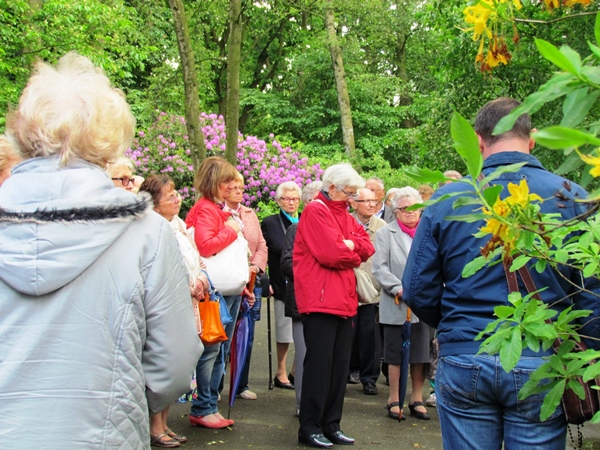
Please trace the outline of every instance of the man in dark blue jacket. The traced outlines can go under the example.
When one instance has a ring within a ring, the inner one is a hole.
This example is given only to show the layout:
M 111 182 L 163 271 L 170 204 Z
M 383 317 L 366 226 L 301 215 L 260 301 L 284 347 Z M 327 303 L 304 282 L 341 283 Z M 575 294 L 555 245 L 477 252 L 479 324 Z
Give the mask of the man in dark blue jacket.
M 532 372 L 544 362 L 543 357 L 551 352 L 535 353 L 526 348 L 513 371 L 506 373 L 501 367 L 498 356 L 476 355 L 481 342 L 473 339 L 494 319 L 493 311 L 495 306 L 507 304 L 509 291 L 502 263 L 485 268 L 468 278 L 462 278 L 462 271 L 466 264 L 479 256 L 490 236 L 475 239 L 474 235 L 483 225 L 483 221 L 471 223 L 444 220 L 446 216 L 473 213 L 472 205 L 452 210 L 452 198 L 425 208 L 413 243 L 403 278 L 403 299 L 421 320 L 437 329 L 440 349 L 436 385 L 437 406 L 440 418 L 445 449 L 501 449 L 504 441 L 504 449 L 530 448 L 556 450 L 565 448 L 566 423 L 561 407 L 544 422 L 540 422 L 540 409 L 545 394 L 532 396 L 522 401 L 517 399 L 517 394 Z M 584 212 L 585 207 L 574 200 L 588 196 L 582 188 L 544 169 L 538 160 L 529 153 L 535 144 L 530 137 L 531 123 L 528 115 L 521 115 L 511 130 L 495 137 L 492 132 L 499 121 L 520 104 L 510 98 L 500 98 L 485 105 L 477 115 L 475 128 L 484 160 L 483 173 L 487 175 L 500 166 L 523 162 L 524 166 L 517 172 L 506 173 L 492 183 L 503 185 L 502 197 L 506 196 L 508 182 L 517 184 L 526 179 L 531 192 L 542 197 L 541 212 L 558 213 L 566 220 Z M 562 275 L 548 268 L 541 275 L 534 270 L 530 272 L 538 288 L 547 287 L 541 294 L 543 301 L 554 304 L 559 311 L 574 303 L 577 309 L 592 309 L 594 318 L 600 317 L 600 299 L 591 292 L 579 292 L 568 280 L 581 284 L 580 272 L 567 268 L 561 268 Z M 590 322 L 588 317 L 582 335 L 600 337 L 599 320 Z M 453 183 L 438 190 L 434 197 L 465 190 L 464 183 Z M 585 284 L 587 289 L 599 294 L 600 290 L 597 282 Z M 556 195 L 560 191 L 561 201 Z

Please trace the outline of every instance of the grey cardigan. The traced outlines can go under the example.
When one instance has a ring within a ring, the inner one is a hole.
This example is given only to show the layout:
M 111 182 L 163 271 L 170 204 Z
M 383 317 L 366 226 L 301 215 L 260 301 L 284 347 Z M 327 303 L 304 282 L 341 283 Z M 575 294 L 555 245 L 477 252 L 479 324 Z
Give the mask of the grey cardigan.
M 395 295 L 403 289 L 401 281 L 412 242 L 412 238 L 402 232 L 396 219 L 378 230 L 375 236 L 375 252 L 372 262 L 373 274 L 381 286 L 381 292 L 379 312 L 379 323 L 393 325 L 402 325 L 406 321 L 408 306 L 402 301 L 395 303 Z M 418 322 L 418 318 L 411 313 L 411 322 Z

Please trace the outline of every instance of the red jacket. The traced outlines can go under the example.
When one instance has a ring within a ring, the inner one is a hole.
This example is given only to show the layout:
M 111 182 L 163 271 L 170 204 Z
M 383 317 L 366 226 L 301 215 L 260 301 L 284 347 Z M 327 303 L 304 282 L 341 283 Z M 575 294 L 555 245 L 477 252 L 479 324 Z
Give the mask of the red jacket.
M 315 313 L 323 313 L 346 317 L 356 316 L 358 304 L 356 289 L 356 281 L 353 269 L 369 258 L 375 251 L 365 230 L 347 211 L 347 203 L 343 201 L 332 201 L 319 192 L 317 199 L 322 201 L 313 201 L 306 206 L 302 214 L 295 239 L 293 257 L 293 268 L 297 306 L 300 314 Z M 355 247 L 353 251 L 344 244 L 344 239 L 353 240 Z
M 194 234 L 196 245 L 201 256 L 208 257 L 215 255 L 237 239 L 237 233 L 231 228 L 223 224 L 230 218 L 230 213 L 225 212 L 217 205 L 213 202 L 202 197 L 189 212 L 186 217 L 185 222 L 188 228 L 195 227 Z

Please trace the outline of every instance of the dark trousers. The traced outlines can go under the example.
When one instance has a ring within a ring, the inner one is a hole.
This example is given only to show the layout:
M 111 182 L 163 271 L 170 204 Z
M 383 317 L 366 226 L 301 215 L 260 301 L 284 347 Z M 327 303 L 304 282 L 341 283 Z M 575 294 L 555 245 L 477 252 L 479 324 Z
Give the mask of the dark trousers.
M 306 436 L 318 433 L 330 434 L 339 431 L 351 353 L 352 327 L 352 320 L 329 314 L 313 313 L 302 315 L 303 328 L 306 348 L 299 419 L 300 423 L 299 433 Z
M 353 319 L 354 324 L 352 352 L 351 371 L 356 370 L 360 371 L 360 380 L 362 384 L 369 383 L 375 383 L 379 375 L 380 349 L 379 351 L 377 332 L 379 332 L 376 322 L 377 305 L 372 304 L 359 306 L 357 315 Z

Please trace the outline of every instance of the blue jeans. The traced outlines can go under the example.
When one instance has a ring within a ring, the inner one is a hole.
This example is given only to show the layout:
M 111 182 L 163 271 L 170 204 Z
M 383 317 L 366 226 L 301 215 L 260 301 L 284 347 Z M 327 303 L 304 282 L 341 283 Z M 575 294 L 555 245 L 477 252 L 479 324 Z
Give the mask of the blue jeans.
M 224 296 L 225 301 L 234 320 L 225 326 L 225 330 L 229 340 L 220 343 L 205 346 L 205 349 L 196 366 L 197 398 L 193 399 L 190 414 L 194 416 L 204 416 L 217 413 L 218 409 L 217 404 L 219 391 L 218 390 L 221 379 L 224 373 L 225 366 L 224 361 L 229 352 L 231 342 L 241 301 L 241 295 Z
M 544 422 L 540 421 L 541 405 L 546 393 L 533 395 L 524 400 L 518 400 L 517 395 L 522 386 L 528 381 L 531 373 L 545 362 L 541 357 L 522 357 L 514 369 L 507 374 L 502 368 L 498 356 L 480 355 L 459 355 L 439 357 L 435 387 L 436 391 L 437 408 L 440 419 L 444 449 L 451 450 L 500 450 L 504 441 L 504 450 L 564 450 L 566 443 L 566 423 L 561 406 Z

